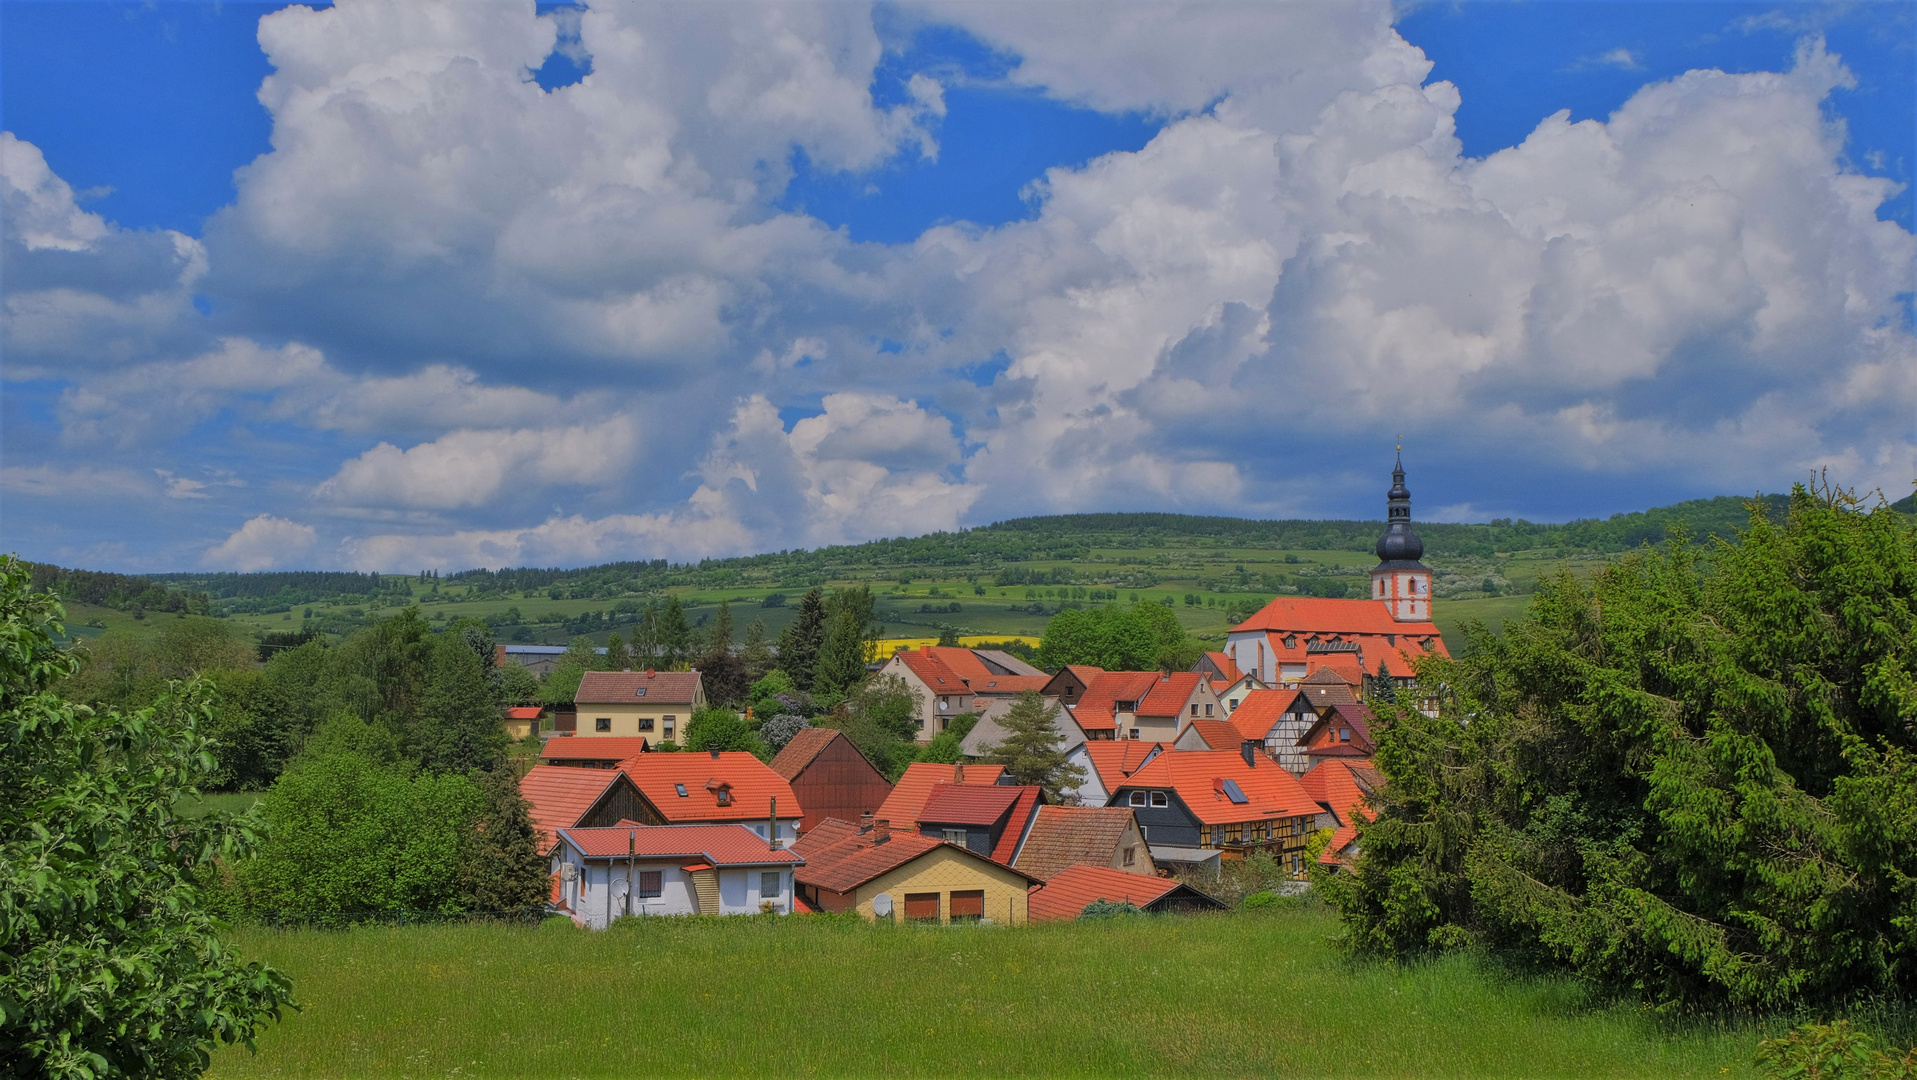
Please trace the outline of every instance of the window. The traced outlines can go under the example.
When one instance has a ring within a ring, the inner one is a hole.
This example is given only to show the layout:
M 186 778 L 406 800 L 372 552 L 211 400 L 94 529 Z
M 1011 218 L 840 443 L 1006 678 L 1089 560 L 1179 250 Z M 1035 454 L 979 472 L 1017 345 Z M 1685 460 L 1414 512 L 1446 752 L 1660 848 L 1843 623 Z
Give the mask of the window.
M 721 784 L 715 791 L 716 801 L 719 806 L 730 806 L 732 801 L 730 786 Z
M 662 871 L 655 870 L 639 871 L 638 878 L 638 895 L 640 899 L 657 898 L 662 895 Z
M 1147 805 L 1147 795 L 1145 791 L 1134 790 L 1130 796 L 1130 803 L 1134 806 L 1143 806 Z
M 611 728 L 611 719 L 605 717 L 595 718 L 595 731 L 600 732 L 609 732 Z
M 674 736 L 674 726 L 669 716 L 663 730 L 663 736 L 668 739 Z
M 1131 866 L 1135 864 L 1136 850 L 1136 846 L 1132 845 L 1124 848 L 1122 861 L 1124 866 Z
M 963 828 L 944 828 L 942 832 L 944 841 L 963 847 L 966 843 L 968 831 Z
M 937 921 L 940 915 L 939 908 L 939 893 L 907 893 L 904 902 L 904 915 L 907 920 L 920 921 Z
M 955 890 L 950 895 L 950 916 L 953 921 L 976 921 L 982 918 L 984 913 L 984 890 Z
M 1157 807 L 1164 807 L 1168 806 L 1168 797 L 1166 792 L 1162 791 L 1151 791 L 1151 805 Z
M 688 791 L 685 783 L 675 783 L 674 785 L 677 796 L 681 798 L 688 798 Z
M 647 693 L 647 688 L 643 687 L 635 689 L 635 697 L 645 697 Z
M 1129 729 L 1129 735 L 1132 740 L 1139 740 L 1141 732 L 1139 728 L 1134 727 Z
M 1200 846 L 1211 846 L 1212 842 L 1212 827 L 1209 825 L 1200 825 Z
M 1225 835 L 1224 839 L 1226 843 L 1236 843 L 1241 841 L 1242 837 L 1242 826 L 1236 822 L 1225 826 Z
M 776 898 L 782 894 L 781 873 L 776 872 L 762 872 L 760 893 L 763 898 Z
M 655 730 L 655 720 L 650 717 L 641 717 L 638 721 L 637 731 L 648 732 Z
M 1206 717 L 1212 717 L 1214 710 L 1214 706 L 1208 703 L 1205 706 L 1204 712 Z
M 1190 712 L 1191 716 L 1195 717 L 1198 715 L 1199 707 L 1197 703 L 1192 703 L 1190 707 Z
M 1231 709 L 1235 710 L 1239 704 L 1239 699 L 1230 699 L 1228 706 Z
M 1339 728 L 1338 741 L 1343 742 L 1350 742 L 1351 730 L 1348 728 Z
M 1116 701 L 1116 710 L 1119 712 L 1131 712 L 1135 711 L 1136 701 Z

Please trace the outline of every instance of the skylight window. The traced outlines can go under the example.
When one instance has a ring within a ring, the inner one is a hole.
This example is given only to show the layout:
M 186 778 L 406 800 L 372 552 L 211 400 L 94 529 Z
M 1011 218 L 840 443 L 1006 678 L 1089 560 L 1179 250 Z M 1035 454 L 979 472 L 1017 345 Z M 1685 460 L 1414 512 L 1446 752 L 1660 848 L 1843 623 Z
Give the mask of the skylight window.
M 1233 778 L 1225 778 L 1222 783 L 1224 792 L 1232 804 L 1248 804 L 1248 798 Z
M 643 687 L 640 687 L 635 690 L 635 697 L 645 697 L 647 693 L 647 688 Z
M 675 783 L 674 786 L 678 797 L 684 798 L 688 797 L 688 792 L 685 783 Z

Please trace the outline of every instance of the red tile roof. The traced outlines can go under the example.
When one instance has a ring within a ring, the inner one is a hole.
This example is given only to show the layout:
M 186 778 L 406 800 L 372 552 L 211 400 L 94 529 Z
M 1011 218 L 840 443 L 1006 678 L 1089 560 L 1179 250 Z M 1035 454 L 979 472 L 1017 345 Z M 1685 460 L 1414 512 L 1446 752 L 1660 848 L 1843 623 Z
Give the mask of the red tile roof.
M 1210 659 L 1224 677 L 1225 682 L 1229 683 L 1237 681 L 1241 675 L 1232 657 L 1228 653 L 1221 651 L 1209 651 L 1204 654 Z
M 977 657 L 973 650 L 961 647 L 939 646 L 924 646 L 923 652 L 933 657 L 963 678 L 977 685 L 978 680 L 995 678 L 989 667 Z
M 1127 873 L 1104 866 L 1078 864 L 1064 868 L 1030 893 L 1028 899 L 1028 917 L 1033 921 L 1075 919 L 1093 901 L 1128 902 L 1143 908 L 1180 888 L 1181 884 L 1176 880 Z
M 1243 739 L 1261 742 L 1289 709 L 1290 704 L 1301 692 L 1293 690 L 1256 689 L 1248 693 L 1228 719 Z
M 579 704 L 623 704 L 650 703 L 688 705 L 693 703 L 701 678 L 699 672 L 585 672 L 573 701 Z
M 1010 814 L 1006 827 L 992 853 L 992 858 L 997 862 L 1010 866 L 1021 843 L 1026 837 L 1037 810 L 1042 803 L 1043 789 L 1038 786 L 1022 786 L 1012 789 L 1021 793 Z
M 953 783 L 957 766 L 915 761 L 908 767 L 874 815 L 876 820 L 888 820 L 895 830 L 916 830 L 921 812 L 935 785 Z M 970 785 L 994 785 L 1004 769 L 1000 765 L 969 764 L 964 766 L 963 783 Z
M 1313 799 L 1329 807 L 1341 825 L 1351 825 L 1359 815 L 1366 820 L 1375 819 L 1376 813 L 1368 804 L 1365 787 L 1358 778 L 1351 765 L 1342 760 L 1325 760 L 1315 765 L 1300 778 L 1300 784 Z
M 858 833 L 858 825 L 835 818 L 827 818 L 808 830 L 792 843 L 791 848 L 803 855 L 826 848 Z
M 1168 716 L 1178 718 L 1185 714 L 1187 704 L 1203 681 L 1209 689 L 1209 682 L 1198 672 L 1174 672 L 1161 675 L 1136 710 L 1138 715 L 1158 717 Z
M 653 859 L 680 859 L 696 857 L 715 866 L 739 866 L 804 863 L 803 858 L 786 848 L 771 849 L 765 840 L 740 824 L 644 826 L 623 824 L 618 827 L 562 829 L 559 834 L 588 858 L 626 857 L 630 845 L 635 857 Z
M 548 762 L 575 761 L 604 761 L 616 763 L 645 752 L 649 749 L 648 740 L 643 737 L 611 736 L 571 736 L 551 738 L 541 749 L 541 759 Z
M 505 714 L 508 719 L 539 719 L 543 714 L 544 708 L 536 706 L 524 706 L 522 707 L 510 707 L 505 710 Z
M 1268 760 L 1249 766 L 1237 751 L 1171 751 L 1163 752 L 1118 786 L 1166 788 L 1176 791 L 1180 799 L 1203 824 L 1219 824 L 1319 814 L 1318 805 L 1290 773 Z M 1222 781 L 1233 779 L 1249 801 L 1235 804 L 1226 794 Z
M 1160 672 L 1104 672 L 1087 681 L 1087 688 L 1073 709 L 1073 716 L 1085 730 L 1106 730 L 1115 727 L 1116 703 L 1131 702 L 1133 711 L 1157 684 Z
M 1392 617 L 1389 606 L 1383 601 L 1280 596 L 1231 631 L 1238 632 L 1259 630 L 1302 633 L 1410 634 L 1438 632 L 1429 621 L 1401 622 Z
M 1156 754 L 1170 748 L 1165 743 L 1134 740 L 1097 740 L 1084 744 L 1087 756 L 1101 783 L 1108 791 L 1114 790 Z
M 919 823 L 988 826 L 998 822 L 1027 789 L 1018 786 L 939 783 L 934 786 L 918 816 Z
M 827 728 L 807 728 L 798 732 L 781 750 L 771 763 L 771 768 L 789 781 L 796 779 L 833 740 L 844 736 L 839 730 Z
M 1048 879 L 1072 864 L 1084 862 L 1107 866 L 1113 861 L 1119 844 L 1134 823 L 1133 811 L 1126 807 L 1055 806 L 1038 806 L 1022 847 L 1018 851 L 1014 866 L 1041 879 Z
M 1356 824 L 1344 826 L 1337 830 L 1318 858 L 1319 864 L 1336 866 L 1341 864 L 1348 858 L 1348 850 L 1358 837 L 1358 829 Z
M 771 799 L 776 797 L 780 819 L 795 819 L 804 815 L 788 781 L 749 752 L 725 752 L 715 758 L 708 753 L 646 753 L 626 759 L 620 766 L 647 799 L 669 823 L 765 820 Z M 730 805 L 719 805 L 718 790 L 722 784 L 730 784 Z M 675 785 L 684 784 L 687 795 L 680 796 Z
M 994 696 L 1009 696 L 1027 692 L 1040 692 L 1050 681 L 1050 676 L 1033 676 L 989 674 L 983 677 L 970 679 L 970 692 L 975 695 Z
M 928 650 L 900 650 L 894 657 L 935 694 L 961 694 L 969 692 L 965 678 Z
M 1216 719 L 1200 719 L 1190 721 L 1186 730 L 1195 731 L 1211 750 L 1238 750 L 1245 738 L 1234 724 L 1226 720 Z
M 858 886 L 936 849 L 947 846 L 942 840 L 913 832 L 893 829 L 887 843 L 875 845 L 876 833 L 858 834 L 819 848 L 801 850 L 807 864 L 794 875 L 800 883 L 840 893 L 849 892 Z
M 532 768 L 520 781 L 520 792 L 530 805 L 530 815 L 541 840 L 540 851 L 548 851 L 555 840 L 557 829 L 574 826 L 622 775 L 619 771 L 540 765 Z

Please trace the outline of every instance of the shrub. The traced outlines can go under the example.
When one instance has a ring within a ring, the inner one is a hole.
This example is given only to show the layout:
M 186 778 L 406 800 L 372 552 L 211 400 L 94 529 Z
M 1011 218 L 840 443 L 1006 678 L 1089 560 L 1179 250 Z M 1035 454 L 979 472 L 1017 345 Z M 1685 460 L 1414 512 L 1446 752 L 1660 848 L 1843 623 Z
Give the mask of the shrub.
M 1077 917 L 1082 920 L 1092 920 L 1139 915 L 1144 914 L 1142 909 L 1127 901 L 1094 900 L 1086 905 Z

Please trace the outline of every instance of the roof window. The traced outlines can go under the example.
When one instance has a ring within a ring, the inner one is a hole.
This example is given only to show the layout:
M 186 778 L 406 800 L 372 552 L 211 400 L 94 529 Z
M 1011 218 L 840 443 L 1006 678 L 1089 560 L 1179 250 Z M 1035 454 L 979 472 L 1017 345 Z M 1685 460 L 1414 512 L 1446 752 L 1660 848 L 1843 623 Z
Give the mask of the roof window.
M 1221 785 L 1222 791 L 1232 804 L 1248 804 L 1249 800 L 1235 780 L 1230 778 L 1223 778 Z
M 647 687 L 640 687 L 635 690 L 635 697 L 645 697 L 647 693 Z
M 674 787 L 678 797 L 684 798 L 688 797 L 688 792 L 685 783 L 675 783 Z

